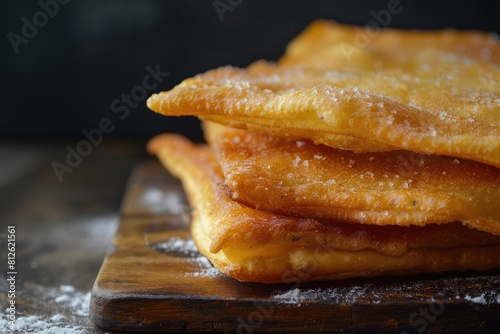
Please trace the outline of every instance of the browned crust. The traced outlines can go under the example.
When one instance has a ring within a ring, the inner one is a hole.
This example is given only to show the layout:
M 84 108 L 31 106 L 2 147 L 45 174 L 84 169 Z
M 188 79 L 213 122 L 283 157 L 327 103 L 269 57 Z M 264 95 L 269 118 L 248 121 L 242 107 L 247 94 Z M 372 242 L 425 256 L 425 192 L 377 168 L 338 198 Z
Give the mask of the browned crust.
M 360 27 L 341 24 L 332 21 L 318 20 L 311 24 L 295 38 L 288 45 L 285 53 L 278 63 L 284 66 L 294 66 L 298 64 L 309 67 L 331 67 L 334 60 L 338 67 L 349 65 L 356 59 L 349 60 L 346 55 L 357 57 L 364 55 L 356 49 L 366 48 L 370 52 L 379 54 L 392 53 L 398 54 L 400 57 L 411 56 L 411 53 L 420 52 L 424 49 L 430 49 L 462 56 L 486 63 L 500 64 L 500 47 L 498 35 L 480 31 L 459 31 L 454 29 L 432 30 L 425 30 L 373 29 L 368 26 Z
M 494 167 L 474 162 L 402 151 L 358 154 L 335 149 L 322 145 L 316 145 L 306 140 L 298 141 L 269 134 L 235 129 L 208 122 L 203 124 L 206 138 L 215 153 L 225 179 L 226 190 L 234 200 L 260 210 L 281 214 L 319 219 L 340 219 L 366 224 L 407 226 L 412 225 L 423 226 L 430 223 L 446 223 L 459 221 L 500 236 L 500 207 L 492 203 L 500 203 L 500 171 Z
M 357 152 L 404 150 L 469 159 L 500 167 L 500 45 L 497 38 L 484 33 L 447 30 L 430 32 L 391 30 L 382 30 L 362 47 L 356 45 L 358 27 L 317 22 L 292 42 L 278 64 L 257 62 L 245 69 L 226 67 L 216 69 L 186 80 L 170 91 L 152 95 L 148 101 L 148 108 L 166 115 L 193 115 L 237 128 L 272 132 L 277 135 L 310 140 L 330 146 Z M 354 51 L 344 52 L 345 45 L 351 45 Z
M 222 189 L 223 177 L 213 166 L 213 158 L 206 146 L 198 147 L 178 135 L 162 135 L 153 139 L 148 145 L 149 151 L 157 156 L 173 174 L 181 178 L 195 212 L 192 223 L 192 234 L 201 252 L 222 271 L 240 280 L 268 283 L 282 282 L 299 272 L 307 273 L 304 281 L 385 275 L 441 272 L 445 271 L 482 270 L 500 267 L 500 237 L 465 227 L 458 223 L 420 227 L 376 226 L 349 224 L 335 220 L 319 221 L 312 219 L 286 217 L 255 210 L 239 204 L 229 199 Z M 265 252 L 271 246 L 286 249 L 277 256 L 270 256 Z

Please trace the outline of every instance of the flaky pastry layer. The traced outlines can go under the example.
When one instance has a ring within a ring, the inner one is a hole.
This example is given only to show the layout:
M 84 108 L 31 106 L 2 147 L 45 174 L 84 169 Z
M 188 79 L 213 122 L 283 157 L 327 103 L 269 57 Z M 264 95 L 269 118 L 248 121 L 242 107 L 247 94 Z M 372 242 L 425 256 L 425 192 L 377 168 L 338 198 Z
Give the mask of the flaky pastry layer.
M 336 220 L 317 221 L 313 219 L 289 217 L 256 210 L 235 202 L 228 197 L 223 189 L 224 180 L 214 161 L 209 149 L 205 146 L 196 146 L 179 135 L 162 135 L 150 140 L 148 150 L 158 156 L 167 169 L 182 180 L 190 202 L 194 210 L 191 229 L 193 237 L 200 251 L 221 271 L 239 280 L 268 283 L 338 279 L 375 276 L 472 270 L 486 270 L 500 267 L 500 237 L 465 227 L 458 223 L 420 227 L 380 226 L 347 223 Z
M 481 62 L 500 65 L 500 49 L 499 38 L 496 34 L 478 31 L 458 31 L 453 29 L 433 30 L 422 30 L 378 29 L 372 26 L 351 26 L 323 20 L 317 20 L 310 25 L 287 45 L 286 51 L 279 61 L 279 65 L 288 66 L 298 65 L 310 68 L 339 68 L 352 65 L 367 69 L 374 69 L 384 67 L 396 67 L 409 62 L 417 61 L 418 55 L 426 52 L 441 53 L 444 58 L 448 55 L 457 55 L 465 59 L 469 58 Z
M 500 206 L 494 204 L 500 202 L 500 170 L 494 167 L 474 162 L 402 151 L 398 151 L 358 154 L 312 143 L 305 140 L 299 141 L 260 132 L 254 132 L 226 127 L 215 123 L 207 122 L 204 127 L 206 138 L 214 152 L 218 163 L 224 175 L 226 188 L 232 199 L 260 210 L 288 215 L 320 219 L 338 219 L 367 224 L 409 226 L 460 221 L 481 230 L 500 235 Z
M 330 24 L 315 24 L 291 43 L 280 63 L 257 62 L 245 69 L 226 67 L 216 69 L 186 80 L 170 91 L 152 95 L 147 102 L 149 108 L 164 115 L 193 115 L 233 127 L 272 132 L 278 135 L 310 140 L 330 146 L 357 152 L 404 150 L 469 159 L 500 167 L 500 73 L 498 40 L 483 33 L 474 32 L 444 31 L 426 32 L 391 30 L 381 30 L 362 47 L 356 47 L 356 28 Z M 343 45 L 351 45 L 351 53 L 341 52 Z

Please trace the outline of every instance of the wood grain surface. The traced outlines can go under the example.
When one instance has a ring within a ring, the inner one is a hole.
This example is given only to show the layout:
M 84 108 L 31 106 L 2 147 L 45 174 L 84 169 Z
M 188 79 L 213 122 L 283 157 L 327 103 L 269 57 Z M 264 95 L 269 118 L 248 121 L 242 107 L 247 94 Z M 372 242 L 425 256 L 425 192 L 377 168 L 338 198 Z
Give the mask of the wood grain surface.
M 139 166 L 130 178 L 128 190 L 123 203 L 121 221 L 114 241 L 115 250 L 106 257 L 92 290 L 91 317 L 96 324 L 107 329 L 138 331 L 234 332 L 243 333 L 270 332 L 353 332 L 368 333 L 391 332 L 397 333 L 492 332 L 500 328 L 500 276 L 498 272 L 480 273 L 453 273 L 438 275 L 349 280 L 338 282 L 301 283 L 299 277 L 291 283 L 269 285 L 239 282 L 219 273 L 206 262 L 200 254 L 192 250 L 184 252 L 167 251 L 160 245 L 171 240 L 189 241 L 189 211 L 179 182 L 171 177 L 158 162 L 148 162 Z

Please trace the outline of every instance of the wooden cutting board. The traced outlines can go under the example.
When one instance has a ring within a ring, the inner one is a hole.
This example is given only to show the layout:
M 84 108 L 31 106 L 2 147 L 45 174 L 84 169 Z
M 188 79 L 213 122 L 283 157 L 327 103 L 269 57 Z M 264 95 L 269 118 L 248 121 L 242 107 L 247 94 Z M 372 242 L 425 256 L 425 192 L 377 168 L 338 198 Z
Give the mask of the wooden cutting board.
M 93 287 L 91 303 L 91 316 L 98 326 L 115 330 L 146 331 L 234 332 L 243 333 L 268 332 L 341 332 L 393 332 L 397 333 L 494 332 L 500 329 L 500 272 L 437 275 L 351 280 L 335 282 L 276 284 L 272 285 L 239 282 L 223 275 L 193 248 L 188 229 L 189 212 L 180 183 L 171 177 L 157 161 L 149 161 L 139 166 L 131 176 L 122 207 L 121 221 L 114 242 L 115 249 L 106 257 Z

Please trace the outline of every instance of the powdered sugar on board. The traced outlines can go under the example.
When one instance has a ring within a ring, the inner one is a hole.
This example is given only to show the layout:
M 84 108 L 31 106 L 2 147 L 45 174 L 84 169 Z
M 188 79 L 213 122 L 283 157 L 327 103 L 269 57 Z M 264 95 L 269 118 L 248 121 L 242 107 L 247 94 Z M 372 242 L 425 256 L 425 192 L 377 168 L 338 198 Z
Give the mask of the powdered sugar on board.
M 340 282 L 338 283 L 332 282 L 331 287 L 315 288 L 307 288 L 307 284 L 298 285 L 288 290 L 276 290 L 271 293 L 271 299 L 283 304 L 293 304 L 300 306 L 304 303 L 327 302 L 339 305 L 351 306 L 359 302 L 363 303 L 378 304 L 386 302 L 383 296 L 386 296 L 388 291 L 384 285 L 367 283 L 359 285 L 351 285 Z M 418 297 L 422 302 L 435 302 L 439 300 L 443 302 L 452 302 L 458 300 L 463 300 L 477 307 L 488 307 L 492 304 L 500 304 L 500 292 L 498 285 L 492 286 L 483 286 L 481 290 L 487 292 L 479 292 L 475 289 L 471 289 L 470 293 L 464 293 L 463 288 L 457 290 L 457 279 L 450 279 L 444 278 L 439 280 L 443 287 L 434 294 L 427 297 L 422 296 Z M 391 298 L 390 302 L 394 302 L 394 298 L 403 300 L 416 297 L 413 289 L 418 289 L 418 286 L 424 281 L 414 281 L 411 285 L 411 290 L 406 283 L 399 285 L 393 285 L 390 290 Z M 468 278 L 464 277 L 459 280 L 471 280 L 471 287 L 481 284 L 477 278 Z
M 329 288 L 303 289 L 295 288 L 284 292 L 271 295 L 271 298 L 277 300 L 282 303 L 291 304 L 300 304 L 305 301 L 331 301 L 340 305 L 351 305 L 355 303 L 358 298 L 362 297 L 370 285 L 370 284 L 363 286 L 354 286 L 348 289 L 346 288 Z
M 85 292 L 77 291 L 73 285 L 62 285 L 57 288 L 51 288 L 40 286 L 36 289 L 44 299 L 37 302 L 42 302 L 46 304 L 55 304 L 53 308 L 56 312 L 49 316 L 31 315 L 27 316 L 22 314 L 17 315 L 13 325 L 9 324 L 9 320 L 4 317 L 0 318 L 0 333 L 36 333 L 47 334 L 60 333 L 67 334 L 86 333 L 86 330 L 80 324 L 82 319 L 89 317 L 90 292 Z
M 495 293 L 490 291 L 491 292 L 487 292 L 476 295 L 472 294 L 468 294 L 463 297 L 463 299 L 471 303 L 478 305 L 478 306 L 483 305 L 488 306 L 495 303 L 500 304 L 500 292 Z
M 179 193 L 175 192 L 165 192 L 160 189 L 151 187 L 152 188 L 147 188 L 139 199 L 139 203 L 143 206 L 148 208 L 151 212 L 156 214 L 160 213 L 167 212 L 174 215 L 179 215 L 184 213 L 185 209 L 185 205 L 183 200 L 183 196 Z
M 486 305 L 487 303 L 485 298 L 485 294 L 484 293 L 479 296 L 475 297 L 472 297 L 468 295 L 465 296 L 464 299 L 471 302 L 479 304 Z
M 89 306 L 90 302 L 91 294 L 90 292 L 85 293 L 77 291 L 76 292 L 74 287 L 70 285 L 60 285 L 60 294 L 55 298 L 55 302 L 65 306 L 70 310 L 72 314 L 80 316 L 89 316 Z
M 45 318 L 35 315 L 18 317 L 15 321 L 14 326 L 10 326 L 7 320 L 3 318 L 0 319 L 0 329 L 2 329 L 2 333 L 26 333 L 49 334 L 61 333 L 64 334 L 72 334 L 87 333 L 82 327 L 78 326 L 68 325 L 64 316 L 60 314 L 56 314 L 49 318 Z
M 212 278 L 223 275 L 218 269 L 214 267 L 206 257 L 199 252 L 194 242 L 190 237 L 186 239 L 178 237 L 173 237 L 161 243 L 150 244 L 150 247 L 156 250 L 172 256 L 188 257 L 188 261 L 198 266 L 198 270 L 194 272 L 186 272 L 185 276 L 202 277 L 207 277 Z
M 150 244 L 150 247 L 158 251 L 163 252 L 172 256 L 189 257 L 197 257 L 202 254 L 200 254 L 194 242 L 191 238 L 185 239 L 178 237 L 172 237 L 165 241 L 160 243 Z

